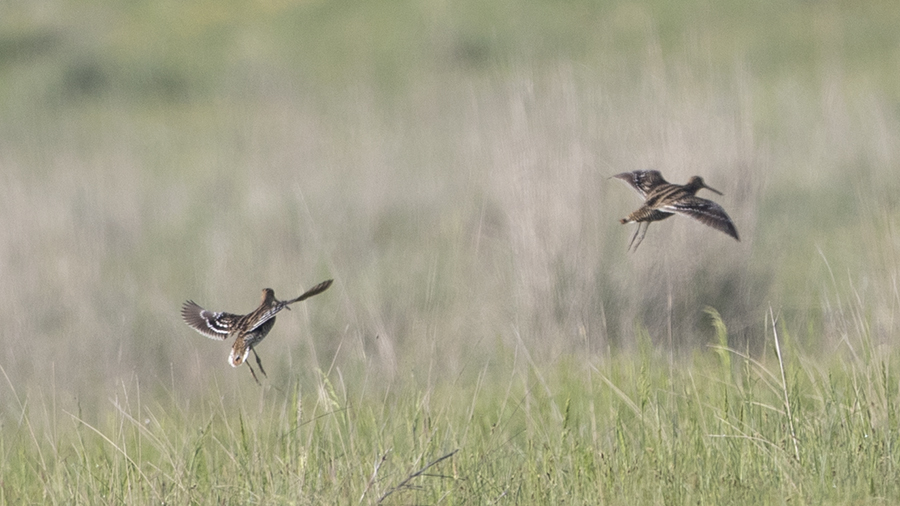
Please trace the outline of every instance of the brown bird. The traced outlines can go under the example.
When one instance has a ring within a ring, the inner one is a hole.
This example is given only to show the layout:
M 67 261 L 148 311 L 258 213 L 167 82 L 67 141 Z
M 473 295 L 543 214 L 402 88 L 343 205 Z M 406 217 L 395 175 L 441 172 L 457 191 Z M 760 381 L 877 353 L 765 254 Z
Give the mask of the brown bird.
M 184 303 L 181 313 L 184 321 L 191 327 L 200 333 L 212 339 L 223 341 L 233 336 L 236 337 L 228 361 L 235 368 L 244 363 L 252 350 L 260 370 L 266 375 L 259 357 L 254 348 L 264 339 L 274 325 L 277 313 L 283 309 L 290 309 L 289 305 L 306 299 L 323 292 L 332 284 L 333 280 L 329 279 L 315 286 L 295 299 L 284 301 L 277 300 L 273 290 L 269 288 L 262 290 L 262 298 L 260 306 L 251 313 L 244 315 L 207 311 L 189 299 Z M 254 371 L 248 362 L 252 377 L 259 383 Z
M 678 185 L 667 182 L 658 171 L 636 171 L 617 174 L 611 177 L 620 179 L 632 186 L 645 200 L 644 205 L 619 222 L 623 224 L 637 221 L 638 227 L 629 244 L 629 250 L 635 251 L 642 241 L 651 222 L 666 219 L 675 214 L 679 214 L 690 217 L 727 234 L 739 241 L 739 237 L 734 224 L 722 207 L 715 202 L 695 196 L 698 191 L 704 188 L 722 196 L 722 193 L 707 185 L 700 176 L 692 176 L 686 185 Z

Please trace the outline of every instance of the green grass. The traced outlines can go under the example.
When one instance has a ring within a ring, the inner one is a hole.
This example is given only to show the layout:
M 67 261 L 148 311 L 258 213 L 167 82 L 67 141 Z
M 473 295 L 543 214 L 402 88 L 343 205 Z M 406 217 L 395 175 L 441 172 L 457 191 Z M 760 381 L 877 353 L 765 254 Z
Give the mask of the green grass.
M 43 503 L 261 503 L 516 504 L 892 504 L 900 501 L 895 477 L 897 428 L 900 200 L 900 81 L 897 77 L 900 13 L 897 3 L 601 2 L 450 2 L 379 0 L 371 2 L 85 2 L 11 2 L 0 6 L 0 328 L 0 504 Z M 741 243 L 684 218 L 654 225 L 637 254 L 625 252 L 631 231 L 617 221 L 640 204 L 629 189 L 608 175 L 654 167 L 677 183 L 699 174 L 726 195 L 715 197 L 736 221 Z M 250 311 L 264 286 L 287 298 L 329 277 L 335 286 L 284 315 L 258 350 L 270 375 L 260 389 L 245 370 L 226 367 L 227 345 L 202 338 L 182 324 L 177 311 L 186 298 L 215 310 Z
M 508 355 L 472 364 L 474 382 L 444 377 L 430 384 L 401 380 L 378 396 L 364 394 L 372 387 L 356 374 L 336 371 L 315 381 L 225 392 L 217 379 L 209 385 L 207 398 L 185 401 L 176 385 L 151 400 L 136 377 L 117 387 L 99 417 L 57 408 L 58 398 L 33 401 L 15 394 L 8 400 L 20 415 L 17 423 L 6 422 L 0 440 L 3 502 L 10 504 L 49 502 L 118 503 L 343 503 L 432 504 L 510 503 L 579 504 L 883 504 L 898 497 L 900 486 L 894 478 L 898 464 L 897 355 L 870 350 L 870 342 L 853 342 L 851 353 L 832 361 L 808 360 L 783 331 L 768 336 L 767 350 L 755 358 L 721 347 L 719 357 L 701 351 L 675 365 L 645 342 L 639 354 L 599 360 L 562 357 L 554 365 L 534 366 L 521 344 L 511 344 Z

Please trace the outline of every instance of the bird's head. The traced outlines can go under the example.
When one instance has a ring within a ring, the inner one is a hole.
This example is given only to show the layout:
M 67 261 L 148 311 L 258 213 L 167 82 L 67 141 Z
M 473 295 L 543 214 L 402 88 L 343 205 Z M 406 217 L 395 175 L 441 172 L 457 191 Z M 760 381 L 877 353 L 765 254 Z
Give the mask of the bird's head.
M 276 300 L 275 297 L 274 290 L 270 288 L 266 288 L 262 290 L 261 298 L 262 304 L 270 303 Z
M 696 190 L 703 188 L 707 189 L 719 195 L 723 195 L 723 193 L 705 184 L 703 177 L 698 176 L 691 177 L 686 186 L 690 187 Z

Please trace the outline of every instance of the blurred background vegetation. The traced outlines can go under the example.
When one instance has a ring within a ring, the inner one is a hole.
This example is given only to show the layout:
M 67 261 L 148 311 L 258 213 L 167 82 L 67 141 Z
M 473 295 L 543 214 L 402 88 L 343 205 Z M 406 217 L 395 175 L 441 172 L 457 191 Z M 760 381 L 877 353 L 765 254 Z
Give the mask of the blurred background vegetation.
M 499 0 L 251 1 L 47 1 L 5 1 L 0 8 L 0 296 L 7 322 L 0 329 L 6 388 L 58 396 L 61 402 L 95 407 L 125 382 L 140 382 L 146 395 L 173 389 L 186 398 L 205 396 L 212 381 L 232 389 L 258 389 L 247 372 L 226 366 L 227 345 L 206 340 L 180 322 L 179 307 L 188 298 L 214 310 L 245 312 L 253 309 L 264 286 L 286 299 L 331 276 L 335 287 L 283 317 L 259 350 L 274 386 L 334 373 L 360 391 L 380 391 L 404 382 L 427 386 L 468 377 L 524 347 L 537 363 L 577 357 L 590 362 L 633 349 L 640 335 L 674 357 L 703 351 L 716 337 L 706 306 L 719 310 L 737 349 L 759 350 L 770 306 L 809 350 L 844 351 L 849 335 L 889 344 L 897 333 L 900 196 L 900 4 L 894 1 L 826 2 Z M 617 222 L 641 203 L 629 188 L 607 176 L 650 167 L 681 184 L 696 173 L 726 195 L 717 198 L 738 225 L 741 243 L 681 217 L 653 226 L 637 254 L 625 252 L 632 231 Z

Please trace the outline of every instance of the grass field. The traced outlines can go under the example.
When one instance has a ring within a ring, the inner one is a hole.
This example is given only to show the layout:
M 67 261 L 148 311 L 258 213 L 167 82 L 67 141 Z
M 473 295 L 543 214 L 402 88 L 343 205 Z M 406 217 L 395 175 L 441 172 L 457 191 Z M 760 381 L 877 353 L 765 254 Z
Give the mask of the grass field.
M 521 2 L 116 2 L 94 1 L 8 2 L 0 8 L 0 296 L 7 320 L 0 335 L 0 504 L 892 504 L 900 502 L 898 435 L 900 276 L 900 4 L 837 2 Z M 263 287 L 290 298 L 326 278 L 336 279 L 331 289 L 285 313 L 258 350 L 270 375 L 258 387 L 247 371 L 226 366 L 228 346 L 203 338 L 180 322 L 179 305 L 189 298 L 210 309 L 244 313 L 254 308 Z M 633 229 L 618 224 L 640 201 L 613 173 L 649 168 L 659 169 L 674 183 L 701 174 L 738 226 L 741 242 L 680 217 L 652 226 L 636 254 L 625 252 Z

